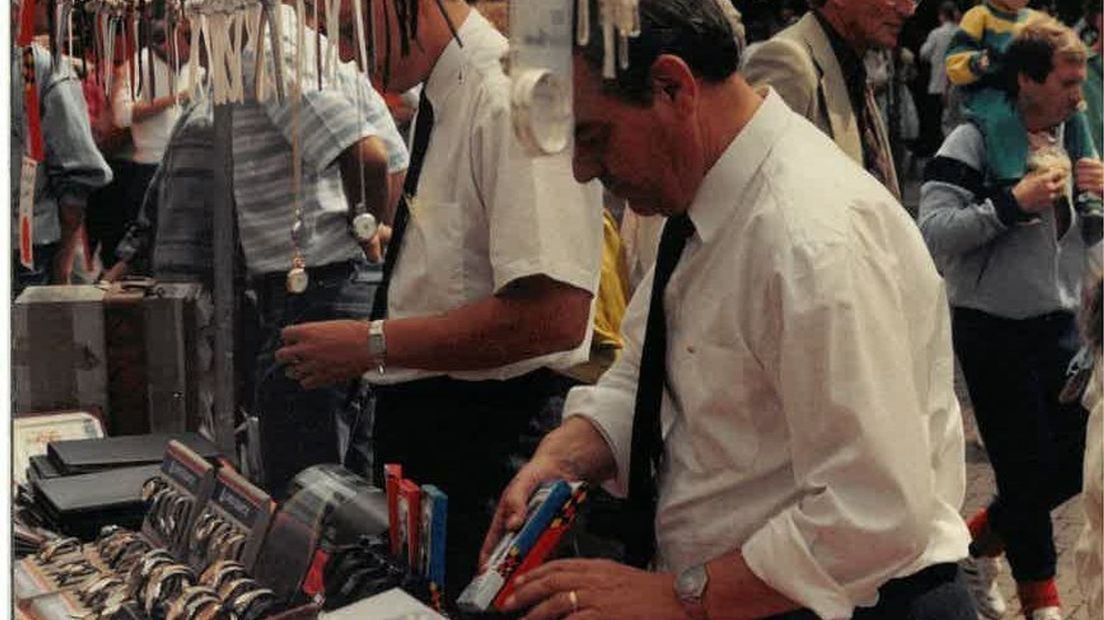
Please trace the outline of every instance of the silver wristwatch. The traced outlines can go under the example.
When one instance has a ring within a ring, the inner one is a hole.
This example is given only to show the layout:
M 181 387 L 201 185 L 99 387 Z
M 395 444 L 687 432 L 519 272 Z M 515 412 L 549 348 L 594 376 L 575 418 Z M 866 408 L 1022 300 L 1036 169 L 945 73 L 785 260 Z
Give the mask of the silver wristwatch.
M 369 322 L 368 350 L 373 359 L 378 363 L 377 369 L 380 375 L 384 373 L 384 361 L 387 349 L 385 336 L 383 326 L 385 321 L 381 319 L 379 320 L 373 320 Z
M 707 620 L 705 605 L 705 591 L 708 585 L 709 576 L 704 565 L 697 565 L 685 569 L 677 575 L 674 585 L 676 595 L 691 620 Z
M 361 243 L 366 243 L 371 241 L 378 231 L 378 223 L 375 217 L 366 210 L 364 203 L 358 203 L 355 210 L 355 214 L 351 219 L 349 223 L 350 231 L 355 239 Z

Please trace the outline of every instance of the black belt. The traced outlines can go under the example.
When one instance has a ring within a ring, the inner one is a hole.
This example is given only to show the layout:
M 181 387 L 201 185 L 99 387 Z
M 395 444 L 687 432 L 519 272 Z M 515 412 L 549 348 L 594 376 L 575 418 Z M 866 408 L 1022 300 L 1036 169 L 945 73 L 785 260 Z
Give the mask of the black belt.
M 539 368 L 525 374 L 507 379 L 463 380 L 445 376 L 439 376 L 393 384 L 381 384 L 372 387 L 379 394 L 400 397 L 411 395 L 428 394 L 454 398 L 461 402 L 473 398 L 485 398 L 489 395 L 508 395 L 531 396 L 551 394 L 557 387 L 566 383 L 565 378 L 546 368 Z
M 309 266 L 305 269 L 308 276 L 308 282 L 313 283 L 336 278 L 343 278 L 352 274 L 355 270 L 358 260 L 353 258 L 348 260 L 316 266 Z M 252 288 L 260 290 L 270 290 L 274 287 L 286 288 L 287 277 L 288 273 L 284 271 L 270 272 L 251 277 L 250 284 Z
M 960 317 L 968 319 L 985 320 L 1005 324 L 1009 326 L 1035 324 L 1043 324 L 1069 320 L 1075 316 L 1074 310 L 1058 310 L 1021 319 L 1015 319 L 992 314 L 988 312 L 965 306 L 953 306 L 954 315 Z

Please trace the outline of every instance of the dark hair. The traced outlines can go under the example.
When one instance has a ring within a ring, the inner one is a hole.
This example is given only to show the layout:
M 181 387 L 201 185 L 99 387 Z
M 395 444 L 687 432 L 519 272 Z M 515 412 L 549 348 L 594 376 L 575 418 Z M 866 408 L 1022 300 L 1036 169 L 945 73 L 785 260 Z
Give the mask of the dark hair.
M 628 38 L 628 68 L 624 69 L 615 60 L 616 78 L 605 80 L 606 91 L 630 102 L 645 104 L 651 100 L 651 66 L 662 53 L 680 57 L 699 78 L 706 82 L 717 83 L 725 80 L 737 70 L 739 63 L 739 51 L 731 25 L 716 2 L 729 0 L 640 0 L 639 6 L 641 23 L 639 36 Z M 590 36 L 587 45 L 578 49 L 590 66 L 601 73 L 604 57 L 604 48 L 598 0 L 589 0 Z
M 1033 19 L 1015 37 L 1009 45 L 1003 57 L 1001 70 L 1003 86 L 1006 95 L 1012 100 L 1019 95 L 1019 76 L 1023 74 L 1036 83 L 1045 82 L 1054 68 L 1055 57 L 1060 55 L 1083 60 L 1087 58 L 1087 50 L 1070 28 L 1050 17 L 1043 16 Z
M 939 6 L 938 13 L 939 16 L 953 20 L 958 12 L 958 7 L 952 0 L 946 0 Z

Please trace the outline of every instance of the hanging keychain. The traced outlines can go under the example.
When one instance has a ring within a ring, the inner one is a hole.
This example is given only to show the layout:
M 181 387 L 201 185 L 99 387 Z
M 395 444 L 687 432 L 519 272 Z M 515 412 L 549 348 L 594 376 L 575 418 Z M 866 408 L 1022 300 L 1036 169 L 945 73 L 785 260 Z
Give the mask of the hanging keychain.
M 295 80 L 293 84 L 291 117 L 292 121 L 293 204 L 294 209 L 291 233 L 292 249 L 292 265 L 287 275 L 286 288 L 290 294 L 301 294 L 307 290 L 309 283 L 309 277 L 306 270 L 306 263 L 301 251 L 301 244 L 304 225 L 301 198 L 301 178 L 302 173 L 301 154 L 300 111 L 303 83 L 303 52 L 305 45 L 305 25 L 303 21 L 304 4 L 303 0 L 296 0 L 296 43 L 294 67 L 295 71 Z

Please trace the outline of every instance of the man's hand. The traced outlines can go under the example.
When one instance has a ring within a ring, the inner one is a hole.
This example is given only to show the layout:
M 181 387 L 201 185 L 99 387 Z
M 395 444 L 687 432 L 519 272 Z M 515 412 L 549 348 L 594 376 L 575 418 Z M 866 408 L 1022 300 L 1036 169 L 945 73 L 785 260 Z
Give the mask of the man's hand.
M 277 351 L 275 356 L 277 361 L 287 365 L 287 376 L 299 381 L 304 389 L 313 389 L 357 378 L 376 364 L 368 350 L 369 326 L 366 322 L 354 320 L 335 320 L 296 325 L 285 328 L 282 332 L 284 346 Z
M 1104 198 L 1104 163 L 1097 159 L 1083 158 L 1076 162 L 1074 172 L 1075 184 L 1078 192 L 1088 192 Z
M 580 478 L 567 461 L 541 456 L 538 452 L 518 473 L 503 492 L 496 510 L 479 556 L 479 566 L 483 567 L 505 533 L 519 529 L 524 524 L 529 499 L 542 483 L 560 479 L 572 481 Z
M 615 475 L 615 463 L 604 438 L 591 422 L 581 417 L 572 417 L 543 439 L 534 456 L 518 473 L 503 492 L 480 553 L 479 564 L 484 565 L 506 531 L 516 530 L 523 525 L 530 497 L 543 482 L 560 479 L 571 481 L 584 480 L 592 482 L 605 480 Z
M 681 620 L 687 617 L 674 592 L 674 576 L 669 573 L 650 573 L 606 560 L 590 560 L 577 559 L 554 561 L 518 578 L 518 589 L 506 601 L 506 611 L 515 611 L 532 607 L 523 620 L 544 620 L 566 618 L 573 620 L 608 619 L 636 620 L 640 618 Z
M 384 249 L 390 241 L 392 230 L 388 225 L 380 224 L 377 229 L 376 235 L 368 242 L 358 242 L 367 259 L 373 264 L 380 263 L 384 257 Z
M 1026 175 L 1013 187 L 1012 193 L 1022 211 L 1029 213 L 1039 213 L 1052 207 L 1065 189 L 1066 176 L 1060 169 Z

